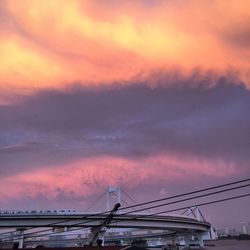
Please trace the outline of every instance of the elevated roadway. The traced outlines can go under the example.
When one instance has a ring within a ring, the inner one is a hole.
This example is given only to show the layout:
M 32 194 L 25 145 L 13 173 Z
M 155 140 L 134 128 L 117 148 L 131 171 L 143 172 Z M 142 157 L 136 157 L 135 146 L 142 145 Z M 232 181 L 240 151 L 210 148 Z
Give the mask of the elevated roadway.
M 94 227 L 100 225 L 103 221 L 107 214 L 88 213 L 77 213 L 51 214 L 38 213 L 36 214 L 0 214 L 0 228 L 14 228 L 39 227 L 69 227 L 73 228 L 82 227 L 86 228 L 90 227 Z M 128 215 L 117 214 L 114 218 L 112 222 L 109 226 L 111 228 L 125 228 L 152 229 L 171 230 L 171 231 L 187 233 L 190 232 L 200 232 L 200 233 L 208 231 L 211 228 L 209 223 L 186 217 L 181 216 L 167 215 L 160 215 L 140 214 L 126 214 Z

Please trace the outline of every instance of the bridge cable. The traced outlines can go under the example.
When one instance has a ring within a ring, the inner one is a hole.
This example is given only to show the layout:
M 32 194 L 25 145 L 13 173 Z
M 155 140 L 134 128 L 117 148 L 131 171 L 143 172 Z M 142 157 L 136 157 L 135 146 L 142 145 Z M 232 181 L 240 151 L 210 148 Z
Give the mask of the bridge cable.
M 198 190 L 197 190 L 190 192 L 182 194 L 172 196 L 160 199 L 148 201 L 149 202 L 144 202 L 139 204 L 128 207 L 121 208 L 118 210 L 124 210 L 130 208 L 139 206 L 146 205 L 163 201 L 176 198 L 193 194 L 208 191 L 214 189 L 215 189 L 228 186 L 245 182 L 249 182 L 250 180 L 250 178 L 246 179 L 244 179 L 242 180 L 229 183 L 224 184 L 211 187 Z
M 196 197 L 192 197 L 185 199 L 176 201 L 169 203 L 162 204 L 155 206 L 144 209 L 140 209 L 136 210 L 136 212 L 147 210 L 153 208 L 155 208 L 168 205 L 177 203 L 185 201 L 202 197 L 215 194 L 224 192 L 229 191 L 240 188 L 247 186 L 249 186 L 249 183 L 248 185 L 244 185 L 237 187 L 230 188 L 228 189 L 222 190 L 207 194 L 198 196 Z M 57 222 L 46 225 L 43 226 L 49 227 L 55 225 L 57 225 L 61 223 L 76 220 L 74 219 L 66 219 L 68 220 L 64 220 Z M 82 217 L 82 219 L 86 219 L 90 217 L 95 216 L 103 215 L 106 213 L 100 213 L 98 214 L 90 215 Z M 132 212 L 128 212 L 120 215 L 126 215 L 131 213 L 134 212 L 133 210 Z M 46 232 L 51 230 L 41 230 L 38 232 Z M 181 196 L 183 195 L 179 195 L 179 197 Z M 38 227 L 34 227 L 32 228 L 36 228 Z M 29 234 L 33 234 L 35 233 L 31 233 Z M 94 220 L 96 220 L 95 218 Z M 87 221 L 86 223 L 88 223 Z M 81 222 L 80 224 L 82 224 Z M 74 226 L 73 224 L 72 226 Z M 16 232 L 15 230 L 14 232 Z
M 122 193 L 126 195 L 131 201 L 137 205 L 139 204 L 137 203 L 139 202 L 135 201 L 135 199 L 134 199 L 126 192 L 124 191 L 126 190 L 121 189 Z M 142 206 L 138 206 L 142 208 L 144 207 Z M 134 210 L 135 210 L 133 206 L 132 208 Z
M 89 209 L 93 207 L 95 205 L 99 203 L 102 198 L 103 198 L 106 193 L 106 191 L 103 193 L 93 202 L 86 208 L 86 212 L 90 210 Z
M 227 189 L 214 192 L 202 195 L 200 195 L 196 197 L 192 197 L 181 200 L 176 201 L 168 203 L 161 204 L 156 206 L 154 206 L 144 209 L 136 210 L 136 212 L 141 211 L 147 210 L 151 208 L 154 208 L 164 206 L 181 202 L 193 199 L 195 199 L 215 194 L 233 190 L 248 186 L 250 185 L 250 184 L 246 184 L 248 185 L 244 185 Z M 64 220 L 46 225 L 44 226 L 49 227 L 53 225 L 57 225 L 64 222 L 75 220 L 76 219 L 72 219 L 68 220 Z M 93 219 L 86 222 L 83 222 L 71 225 L 71 227 L 76 226 L 78 226 L 90 222 L 95 221 L 100 219 Z M 90 215 L 83 217 L 82 218 L 82 219 L 86 219 L 93 216 L 97 216 L 107 214 L 105 213 L 102 213 L 98 214 Z M 133 210 L 132 212 L 128 212 L 123 214 L 119 214 L 119 216 L 123 216 L 131 213 L 134 212 Z M 42 231 L 34 232 L 37 233 L 51 231 L 49 230 L 40 230 Z M 24 237 L 28 235 L 34 235 L 34 233 L 33 233 L 28 233 L 23 235 Z M 1 239 L 9 238 L 13 238 L 11 237 L 6 237 L 4 238 Z M 182 196 L 184 195 L 179 195 L 179 197 Z M 47 234 L 46 235 L 50 235 L 51 233 Z M 186 207 L 189 208 L 190 208 L 190 206 Z M 163 213 L 165 212 L 161 212 L 159 213 Z M 151 216 L 149 215 L 145 215 L 147 216 Z M 144 214 L 143 217 L 145 217 L 145 216 Z M 39 234 L 38 236 L 35 237 L 39 237 Z M 43 236 L 45 236 L 44 235 L 40 235 Z M 33 227 L 36 228 L 38 227 Z M 211 189 L 210 187 L 209 189 Z M 176 197 L 178 197 L 177 195 Z M 138 216 L 137 218 L 139 218 Z M 81 219 L 80 217 L 79 219 Z
M 238 189 L 250 186 L 250 184 L 247 184 L 243 185 L 226 189 L 216 191 L 209 193 L 196 196 L 183 199 L 166 203 L 155 205 L 148 208 L 140 209 L 138 209 L 132 212 L 134 212 L 140 212 L 146 210 L 147 210 L 164 206 L 175 204 L 181 202 L 187 201 L 199 198 L 203 198 L 204 197 L 221 193 Z M 129 212 L 121 214 L 122 215 L 130 214 L 131 212 Z
M 242 198 L 250 196 L 250 193 L 246 193 L 248 194 L 239 195 L 231 197 L 221 199 L 207 202 L 203 203 L 198 203 L 193 206 L 195 206 L 199 207 L 204 206 L 221 202 L 223 202 L 240 198 Z M 144 215 L 137 216 L 135 217 L 127 220 L 135 220 L 143 218 L 148 218 L 153 217 L 153 216 L 162 214 L 167 213 L 179 211 L 185 209 L 190 208 L 190 206 L 184 206 L 186 207 L 177 208 L 169 210 L 153 213 L 154 214 Z M 207 223 L 206 221 L 205 223 Z
M 244 198 L 245 197 L 250 196 L 250 193 L 247 193 L 249 194 L 240 195 L 227 198 L 211 201 L 210 202 L 200 203 L 195 204 L 195 206 L 203 206 L 217 203 L 222 202 L 223 202 L 240 198 Z M 183 210 L 189 208 L 188 206 L 185 207 L 177 208 L 161 212 L 153 213 L 155 214 L 145 215 L 140 215 L 130 219 L 126 219 L 128 220 L 132 220 L 132 221 L 143 218 L 148 218 L 157 215 L 165 213 L 168 213 Z M 37 236 L 36 235 L 35 237 L 48 236 L 53 234 L 57 234 L 64 233 L 66 232 L 58 232 L 56 233 L 52 232 L 54 233 L 45 234 Z M 75 229 L 71 229 L 67 231 L 67 232 L 79 230 L 79 228 Z M 3 242 L 6 243 L 11 243 L 14 241 L 9 241 L 7 242 Z M 27 237 L 25 238 L 31 238 L 35 236 L 33 235 L 33 236 Z M 117 218 L 116 221 L 120 221 L 122 220 Z M 21 237 L 25 237 L 24 235 Z M 85 223 L 80 223 L 83 224 Z

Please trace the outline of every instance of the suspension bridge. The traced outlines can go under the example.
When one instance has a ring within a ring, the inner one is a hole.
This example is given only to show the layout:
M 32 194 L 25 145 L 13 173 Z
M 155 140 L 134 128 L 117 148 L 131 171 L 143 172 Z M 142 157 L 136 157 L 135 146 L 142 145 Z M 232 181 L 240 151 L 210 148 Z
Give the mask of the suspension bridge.
M 58 240 L 59 234 L 64 236 L 60 238 L 60 242 L 73 242 L 78 245 L 87 243 L 94 231 L 97 237 L 101 232 L 104 240 L 104 233 L 107 242 L 112 238 L 126 240 L 136 238 L 175 238 L 183 239 L 187 242 L 190 237 L 195 237 L 201 246 L 203 246 L 203 240 L 211 238 L 211 224 L 206 220 L 199 207 L 207 205 L 245 197 L 249 196 L 249 193 L 245 193 L 209 201 L 203 202 L 196 202 L 197 198 L 212 197 L 217 194 L 226 193 L 235 190 L 241 190 L 250 186 L 249 179 L 239 181 L 220 185 L 160 199 L 137 204 L 134 199 L 127 194 L 119 187 L 109 187 L 105 193 L 106 199 L 106 211 L 102 212 L 98 212 L 67 210 L 39 210 L 25 211 L 3 210 L 0 211 L 0 247 L 16 242 L 21 249 L 26 244 L 34 245 L 34 242 L 49 242 Z M 111 208 L 115 204 L 125 204 L 113 214 Z M 128 197 L 135 203 L 131 206 L 128 202 L 123 200 L 122 193 Z M 181 207 L 166 210 L 167 206 L 181 203 Z M 192 201 L 193 206 L 182 206 L 187 201 Z M 147 233 L 135 235 L 133 232 L 141 230 Z M 11 231 L 5 231 L 8 229 L 15 229 Z M 109 218 L 108 223 L 104 222 Z M 154 210 L 158 208 L 162 210 Z M 112 215 L 110 218 L 110 211 Z

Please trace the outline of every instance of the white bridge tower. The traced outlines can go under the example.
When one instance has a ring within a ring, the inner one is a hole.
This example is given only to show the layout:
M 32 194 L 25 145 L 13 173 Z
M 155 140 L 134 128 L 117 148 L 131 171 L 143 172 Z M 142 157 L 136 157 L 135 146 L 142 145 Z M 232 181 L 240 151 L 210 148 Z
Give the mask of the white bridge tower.
M 111 211 L 109 210 L 114 207 L 112 206 L 117 203 L 120 203 L 121 205 L 121 188 L 119 187 L 108 187 L 107 191 L 106 195 L 107 193 L 107 211 Z

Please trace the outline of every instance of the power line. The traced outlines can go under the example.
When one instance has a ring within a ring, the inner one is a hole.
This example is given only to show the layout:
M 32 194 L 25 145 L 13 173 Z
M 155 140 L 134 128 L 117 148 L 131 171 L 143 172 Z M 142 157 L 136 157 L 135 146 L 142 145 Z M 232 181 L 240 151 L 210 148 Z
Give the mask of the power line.
M 202 189 L 193 191 L 191 192 L 186 193 L 172 196 L 160 199 L 148 201 L 149 202 L 144 202 L 139 204 L 124 208 L 119 209 L 122 210 L 130 208 L 139 206 L 146 205 L 163 201 L 176 198 L 193 194 L 208 191 L 214 189 L 215 189 L 228 186 L 245 182 L 250 181 L 250 178 L 246 179 L 245 179 L 229 183 L 224 184 Z
M 239 181 L 225 184 L 200 190 L 198 190 L 191 192 L 170 197 L 153 201 L 141 203 L 140 204 L 127 207 L 120 209 L 120 210 L 138 206 L 141 206 L 141 204 L 150 204 L 152 203 L 175 198 L 180 197 L 187 195 L 194 194 L 196 193 L 214 189 L 231 185 L 244 182 L 249 181 L 250 179 L 246 179 Z M 227 189 L 214 192 L 210 194 L 200 195 L 196 197 L 192 197 L 181 200 L 176 201 L 170 203 L 171 204 L 177 203 L 192 199 L 203 197 L 210 195 L 224 192 L 244 187 L 249 186 L 249 184 L 245 184 L 245 185 L 240 186 Z M 48 227 L 57 225 L 61 223 L 71 221 L 75 219 L 66 219 L 68 220 L 64 220 L 46 225 L 44 226 Z M 107 212 L 102 212 L 104 213 L 100 213 L 81 217 L 80 219 L 86 219 L 91 217 L 96 216 L 107 214 Z M 162 204 L 150 207 L 149 208 L 136 210 L 136 212 L 150 209 L 151 208 L 155 208 L 157 207 L 169 205 L 169 202 L 164 204 Z M 93 221 L 98 219 L 91 219 L 90 221 L 79 223 L 73 225 L 71 226 L 76 226 Z M 34 233 L 23 234 L 24 237 L 28 235 L 34 235 Z M 36 233 L 43 232 L 47 232 L 51 230 L 42 230 Z M 125 215 L 134 212 L 133 210 L 132 212 L 128 212 L 120 215 Z M 6 238 L 1 238 L 3 239 L 10 238 L 8 237 L 4 237 Z M 51 233 L 47 234 L 45 235 L 50 235 Z M 31 229 L 30 227 L 28 230 Z M 191 206 L 187 207 L 188 208 Z
M 139 204 L 137 203 L 139 202 L 135 201 L 135 199 L 134 199 L 126 192 L 124 191 L 126 190 L 121 189 L 121 190 L 131 201 L 137 205 Z M 134 207 L 131 208 L 135 211 Z M 138 206 L 142 208 L 144 207 L 142 206 Z
M 240 195 L 227 198 L 211 201 L 210 202 L 200 203 L 194 204 L 193 206 L 199 207 L 203 206 L 217 203 L 227 201 L 250 196 L 250 193 L 245 194 L 241 195 Z M 173 212 L 182 210 L 190 208 L 190 206 L 185 206 L 187 207 L 183 207 L 159 212 L 147 215 L 141 215 L 137 217 L 132 218 L 134 221 L 134 219 L 143 218 L 147 217 L 146 218 L 161 214 Z
M 162 205 L 157 205 L 157 207 L 169 205 L 182 202 L 185 201 L 193 199 L 195 199 L 215 194 L 220 193 L 237 189 L 244 187 L 249 186 L 249 184 L 245 185 L 244 185 L 236 187 L 226 189 L 218 191 L 203 195 L 200 195 L 195 197 L 191 197 L 184 199 L 167 203 L 161 204 Z M 85 224 L 89 222 L 93 222 L 94 220 L 94 219 L 91 219 L 90 220 L 83 222 L 77 223 L 72 225 L 72 227 L 75 226 L 77 226 Z M 36 236 L 36 237 L 50 235 L 55 233 L 47 233 L 45 234 L 41 234 Z M 35 233 L 28 233 L 23 236 L 27 238 L 28 235 L 32 235 L 33 238 L 34 234 Z M 36 232 L 36 234 L 38 233 L 51 231 L 46 229 L 47 230 L 41 230 L 38 232 Z M 133 212 L 127 212 L 129 213 L 120 214 L 121 216 L 126 215 L 131 213 Z M 63 222 L 58 222 L 55 224 L 61 223 Z M 142 210 L 141 208 L 141 210 L 137 210 L 137 212 Z M 85 216 L 85 218 L 88 218 L 88 216 Z M 6 237 L 4 238 L 8 238 L 10 237 Z M 190 206 L 186 207 L 189 208 Z M 99 219 L 95 219 L 96 220 L 98 220 Z M 156 207 L 155 205 L 154 208 Z M 144 210 L 146 209 L 142 209 Z M 160 213 L 162 213 L 161 211 Z M 151 216 L 150 214 L 149 216 Z M 137 218 L 139 218 L 138 216 Z M 78 230 L 77 228 L 76 230 Z
M 212 195 L 221 193 L 238 189 L 243 188 L 249 186 L 250 186 L 250 184 L 247 184 L 243 185 L 226 189 L 220 190 L 205 194 L 200 195 L 193 197 L 191 197 L 179 200 L 170 202 L 157 205 L 151 206 L 149 208 L 143 209 L 138 209 L 132 212 L 141 212 L 142 211 L 160 207 L 174 204 L 178 203 L 195 199 L 200 198 L 201 198 Z M 129 212 L 122 214 L 125 215 L 131 213 L 131 212 Z
M 210 202 L 200 203 L 195 204 L 194 206 L 203 206 L 217 203 L 232 200 L 242 198 L 250 196 L 250 193 L 242 195 L 240 195 L 227 198 L 211 201 Z M 186 207 L 177 208 L 165 211 L 159 212 L 153 214 L 147 215 L 140 215 L 126 220 L 135 220 L 143 218 L 148 218 L 157 215 L 165 213 L 168 213 L 183 210 L 189 208 L 189 206 L 184 206 Z M 63 233 L 64 232 L 60 232 L 56 233 L 45 234 L 37 236 L 36 237 L 46 236 Z M 121 221 L 121 219 L 117 218 L 116 220 L 115 218 L 111 224 Z M 67 232 L 79 230 L 79 228 L 75 229 L 71 229 L 67 231 Z M 7 243 L 12 243 L 12 241 L 7 241 L 9 242 L 4 242 Z M 26 237 L 27 238 L 25 239 L 34 237 L 34 236 L 30 237 Z M 122 216 L 122 214 L 121 214 L 117 216 Z M 82 223 L 80 224 L 85 224 L 83 223 Z M 25 237 L 25 235 L 24 236 L 21 237 Z
M 154 208 L 162 206 L 176 203 L 192 199 L 198 198 L 204 196 L 210 195 L 227 191 L 240 188 L 248 185 L 243 185 L 243 186 L 231 188 L 227 190 L 222 190 L 214 192 L 210 194 L 203 195 L 198 197 L 192 197 L 187 199 L 175 201 L 176 202 L 167 203 L 158 205 L 144 209 L 139 209 L 135 211 L 137 212 L 150 209 L 150 208 Z M 64 220 L 46 225 L 46 227 L 54 226 L 60 224 L 64 222 L 72 221 L 75 219 L 66 219 L 68 220 Z M 87 216 L 81 217 L 81 219 L 86 219 L 90 217 L 95 216 L 103 215 L 106 213 L 97 213 L 99 214 L 95 214 Z M 237 183 L 241 183 L 246 181 L 250 179 L 245 179 L 247 180 L 243 180 L 235 182 L 222 185 L 219 186 L 225 186 L 231 185 Z M 174 196 L 175 197 L 179 197 L 192 193 L 202 192 L 202 190 L 197 190 L 199 191 L 195 191 L 183 194 L 177 195 Z M 215 188 L 219 188 L 218 187 L 218 186 L 214 187 L 203 189 L 204 190 L 210 190 Z M 168 197 L 164 199 L 160 199 L 162 200 L 165 200 L 173 198 L 173 196 L 171 197 Z M 41 230 L 38 232 L 47 232 L 51 230 L 49 230 Z M 25 234 L 27 235 L 31 235 L 34 233 L 28 233 L 30 234 Z M 131 213 L 132 212 L 128 212 L 124 215 Z M 126 209 L 129 207 L 126 207 L 122 209 Z M 159 202 L 159 200 L 156 200 L 156 202 Z M 142 204 L 138 204 L 138 206 L 140 205 Z M 134 207 L 136 206 L 131 206 Z M 150 203 L 152 203 L 151 201 Z M 120 210 L 122 210 L 121 208 Z M 35 226 L 34 228 L 36 228 Z M 30 227 L 29 229 L 31 229 Z

